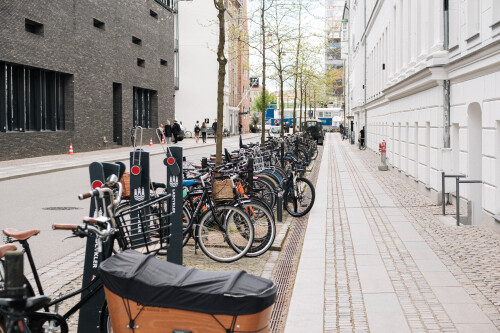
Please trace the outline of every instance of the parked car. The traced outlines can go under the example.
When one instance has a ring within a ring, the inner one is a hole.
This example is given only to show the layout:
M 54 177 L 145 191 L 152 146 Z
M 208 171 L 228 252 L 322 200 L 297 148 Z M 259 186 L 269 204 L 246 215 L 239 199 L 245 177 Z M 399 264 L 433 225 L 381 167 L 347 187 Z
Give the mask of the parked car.
M 207 127 L 207 137 L 214 137 L 215 135 L 214 136 L 214 131 L 212 127 Z
M 322 122 L 319 120 L 308 120 L 305 122 L 303 122 L 302 127 L 304 132 L 308 133 L 312 138 L 312 139 L 316 140 L 319 145 L 323 145 L 324 139 L 324 134 L 322 126 Z

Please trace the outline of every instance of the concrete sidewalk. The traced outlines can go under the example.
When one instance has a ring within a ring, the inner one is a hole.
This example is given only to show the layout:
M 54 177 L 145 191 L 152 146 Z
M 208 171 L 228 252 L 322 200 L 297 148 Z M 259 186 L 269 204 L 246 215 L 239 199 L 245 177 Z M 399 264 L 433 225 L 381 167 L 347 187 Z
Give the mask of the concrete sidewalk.
M 288 314 L 285 332 L 497 332 L 500 327 L 500 237 L 484 227 L 446 225 L 434 214 L 431 201 L 408 185 L 393 171 L 381 172 L 377 170 L 378 156 L 371 151 L 360 151 L 331 133 L 326 140 L 316 190 L 316 203 L 310 215 Z
M 72 155 L 54 155 L 5 161 L 0 161 L 0 181 L 22 177 L 88 166 L 94 161 L 109 162 L 128 160 L 133 147 L 124 147 L 119 148 L 79 153 L 77 151 Z M 196 143 L 194 138 L 187 138 L 177 144 L 185 149 L 190 149 L 211 146 L 215 146 L 214 138 L 207 138 L 207 144 L 200 143 Z M 153 146 L 145 145 L 141 148 L 153 155 L 164 154 L 164 149 L 166 149 L 167 145 L 155 144 Z M 256 142 L 260 137 L 260 133 L 251 133 L 242 135 L 243 140 L 255 139 Z M 239 136 L 225 137 L 224 140 L 239 140 Z

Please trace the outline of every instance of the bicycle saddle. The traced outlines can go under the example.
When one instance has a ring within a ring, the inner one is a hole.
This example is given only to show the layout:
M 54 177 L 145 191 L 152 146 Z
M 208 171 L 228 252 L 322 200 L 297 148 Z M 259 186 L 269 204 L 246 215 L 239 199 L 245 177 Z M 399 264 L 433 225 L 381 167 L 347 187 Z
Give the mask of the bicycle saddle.
M 4 257 L 6 252 L 11 251 L 13 251 L 17 249 L 18 248 L 14 245 L 10 244 L 6 244 L 1 246 L 0 247 L 0 259 Z
M 11 237 L 20 241 L 22 241 L 30 238 L 31 237 L 40 233 L 40 230 L 35 229 L 29 230 L 20 231 L 16 229 L 12 228 L 5 228 L 7 229 L 3 229 L 3 233 L 7 236 Z
M 30 297 L 26 299 L 0 298 L 0 308 L 12 308 L 26 313 L 30 313 L 38 310 L 42 308 L 47 305 L 51 301 L 50 297 L 42 295 L 43 296 L 38 296 Z

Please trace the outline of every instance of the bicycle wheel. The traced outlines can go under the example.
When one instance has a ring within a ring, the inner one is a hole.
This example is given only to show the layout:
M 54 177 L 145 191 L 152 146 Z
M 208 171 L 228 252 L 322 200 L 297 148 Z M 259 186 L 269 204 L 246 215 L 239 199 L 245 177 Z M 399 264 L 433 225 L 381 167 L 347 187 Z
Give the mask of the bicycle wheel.
M 284 200 L 285 208 L 290 215 L 296 217 L 300 217 L 305 215 L 311 210 L 315 200 L 315 190 L 313 185 L 308 179 L 300 177 L 296 179 L 295 187 L 293 183 L 285 190 L 284 196 Z
M 268 208 L 266 204 L 259 202 L 261 200 L 255 199 L 250 199 L 252 200 L 243 202 L 241 206 L 249 216 L 254 228 L 254 239 L 251 247 L 245 256 L 252 257 L 256 257 L 261 255 L 266 252 L 272 245 L 274 241 L 276 233 L 276 228 L 274 216 Z
M 105 300 L 103 305 L 102 305 L 99 317 L 99 323 L 98 330 L 99 328 L 99 333 L 112 333 L 113 331 L 112 327 L 109 313 L 109 309 L 107 305 L 107 301 Z
M 271 209 L 274 208 L 275 202 L 275 195 L 274 188 L 271 184 L 271 183 L 266 180 L 260 178 L 256 178 L 253 182 L 254 195 L 265 202 Z
M 196 234 L 201 250 L 209 257 L 214 260 L 220 262 L 233 262 L 244 256 L 248 251 L 252 245 L 254 237 L 254 229 L 251 221 L 243 209 L 237 207 L 226 205 L 221 205 L 214 208 L 215 216 L 210 209 L 202 216 Z M 235 251 L 235 247 L 242 250 L 239 252 Z

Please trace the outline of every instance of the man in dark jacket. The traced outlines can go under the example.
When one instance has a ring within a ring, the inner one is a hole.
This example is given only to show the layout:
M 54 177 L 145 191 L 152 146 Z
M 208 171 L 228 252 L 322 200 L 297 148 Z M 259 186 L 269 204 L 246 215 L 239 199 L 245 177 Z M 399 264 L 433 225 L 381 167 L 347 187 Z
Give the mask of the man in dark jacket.
M 214 121 L 212 125 L 212 129 L 214 130 L 214 138 L 216 143 L 217 141 L 217 119 L 214 119 Z
M 174 120 L 174 124 L 172 126 L 172 132 L 174 139 L 174 140 L 175 145 L 178 141 L 179 134 L 181 131 L 180 125 L 178 124 L 177 120 Z

